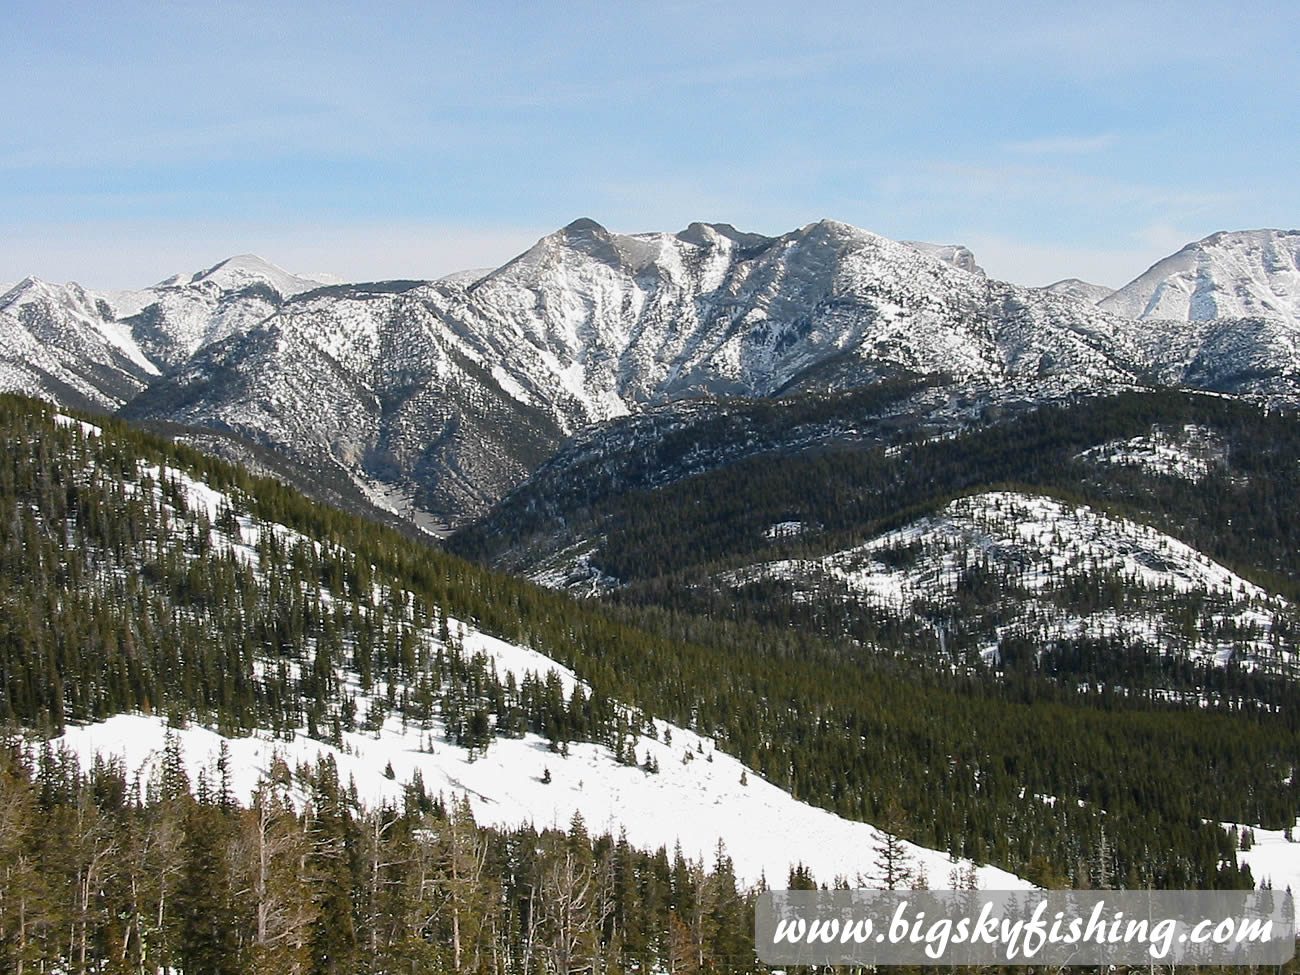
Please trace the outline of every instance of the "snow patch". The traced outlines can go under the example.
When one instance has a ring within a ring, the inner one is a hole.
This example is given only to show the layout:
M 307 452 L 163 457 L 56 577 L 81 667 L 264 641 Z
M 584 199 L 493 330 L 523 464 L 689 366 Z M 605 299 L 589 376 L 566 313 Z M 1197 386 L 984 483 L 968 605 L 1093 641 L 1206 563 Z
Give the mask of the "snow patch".
M 378 734 L 343 733 L 342 748 L 298 734 L 286 741 L 259 735 L 232 739 L 195 725 L 176 730 L 192 784 L 201 770 L 215 784 L 215 765 L 223 740 L 230 751 L 233 790 L 245 802 L 278 755 L 292 768 L 329 756 L 337 763 L 341 783 L 353 783 L 366 804 L 398 803 L 418 770 L 428 793 L 468 797 L 478 823 L 508 828 L 524 824 L 565 829 L 578 812 L 593 833 L 625 829 L 632 845 L 647 850 L 680 846 L 685 856 L 710 864 L 721 839 L 742 882 L 782 885 L 791 866 L 801 862 L 827 883 L 840 875 L 856 883 L 857 875 L 870 876 L 885 834 L 869 824 L 849 821 L 796 800 L 692 732 L 656 720 L 657 738 L 642 736 L 634 747 L 641 762 L 651 756 L 661 770 L 655 774 L 618 762 L 607 747 L 590 743 L 570 743 L 568 756 L 551 751 L 546 740 L 531 734 L 519 739 L 495 739 L 485 754 L 470 759 L 466 750 L 441 740 L 438 730 L 424 731 L 390 716 Z M 60 739 L 88 770 L 95 755 L 120 757 L 128 777 L 144 784 L 161 760 L 168 727 L 164 718 L 125 713 L 96 724 L 69 728 Z M 905 849 L 936 887 L 946 886 L 953 870 L 963 871 L 969 863 L 908 843 Z M 979 886 L 989 889 L 1028 889 L 1028 883 L 1005 871 L 984 865 L 976 870 Z M 390 765 L 395 778 L 384 775 Z
M 1228 448 L 1221 437 L 1209 428 L 1188 424 L 1178 431 L 1170 433 L 1157 428 L 1147 435 L 1109 442 L 1080 452 L 1074 459 L 1119 466 L 1137 467 L 1150 474 L 1177 477 L 1197 484 L 1216 469 L 1226 465 Z
M 1272 830 L 1249 826 L 1253 835 L 1253 844 L 1250 849 L 1238 851 L 1237 857 L 1240 864 L 1249 866 L 1257 886 L 1269 883 L 1274 890 L 1300 893 L 1300 841 L 1300 818 L 1290 830 Z M 1230 829 L 1235 825 L 1239 832 L 1244 827 L 1240 824 L 1224 823 L 1224 829 Z

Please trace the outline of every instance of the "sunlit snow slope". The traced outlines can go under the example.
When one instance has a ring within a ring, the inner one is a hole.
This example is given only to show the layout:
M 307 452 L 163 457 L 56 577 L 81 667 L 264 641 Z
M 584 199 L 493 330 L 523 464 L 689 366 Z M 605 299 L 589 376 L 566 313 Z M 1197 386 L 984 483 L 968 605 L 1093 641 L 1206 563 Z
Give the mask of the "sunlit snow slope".
M 691 731 L 655 719 L 653 734 L 640 734 L 633 746 L 635 764 L 620 763 L 608 746 L 574 741 L 564 755 L 539 736 L 497 737 L 480 753 L 449 743 L 441 719 L 407 724 L 385 705 L 386 686 L 377 681 L 368 693 L 345 665 L 336 674 L 341 694 L 355 701 L 359 724 L 332 744 L 297 733 L 286 739 L 262 733 L 232 739 L 195 725 L 176 729 L 193 782 L 206 767 L 210 783 L 222 741 L 227 742 L 236 772 L 233 786 L 246 800 L 277 754 L 292 768 L 327 754 L 335 759 L 343 782 L 353 781 L 362 803 L 398 800 L 418 772 L 428 792 L 468 796 L 480 824 L 566 827 L 577 811 L 592 830 L 626 831 L 629 841 L 642 848 L 680 847 L 686 856 L 710 862 L 719 841 L 723 842 L 741 878 L 783 883 L 792 864 L 803 863 L 820 879 L 871 877 L 883 834 L 868 824 L 848 821 L 796 800 Z M 89 768 L 95 755 L 119 757 L 129 778 L 144 784 L 161 756 L 169 729 L 166 719 L 156 715 L 121 714 L 98 723 L 69 727 L 60 740 Z M 444 619 L 437 627 L 409 622 L 419 646 L 482 659 L 487 670 L 501 676 L 556 673 L 566 694 L 579 682 L 578 676 L 533 650 L 496 639 L 457 619 Z M 176 531 L 191 531 L 200 517 L 216 524 L 225 509 L 239 510 L 239 501 L 178 470 L 151 467 L 131 486 L 130 495 L 151 485 L 158 503 L 168 503 L 158 485 L 177 484 L 185 497 L 184 507 L 172 510 Z M 210 528 L 210 544 L 260 573 L 259 542 L 272 534 L 280 545 L 318 544 L 283 526 L 261 522 L 240 514 L 237 530 Z M 934 885 L 943 886 L 970 865 L 933 851 L 909 848 Z M 977 877 L 982 886 L 996 888 L 1024 886 L 1018 878 L 992 867 L 980 867 Z M 61 416 L 57 421 L 92 437 L 100 435 L 95 425 Z M 403 602 L 377 583 L 372 603 L 390 606 Z

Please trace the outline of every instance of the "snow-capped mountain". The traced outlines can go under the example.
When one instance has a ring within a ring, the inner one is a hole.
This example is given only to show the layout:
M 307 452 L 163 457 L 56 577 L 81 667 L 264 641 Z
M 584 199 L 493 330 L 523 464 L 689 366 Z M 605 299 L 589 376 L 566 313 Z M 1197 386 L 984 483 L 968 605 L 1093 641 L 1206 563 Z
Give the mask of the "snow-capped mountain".
M 238 342 L 214 343 L 131 405 L 131 415 L 228 428 L 299 455 L 333 459 L 360 481 L 379 481 L 450 520 L 484 510 L 553 450 L 563 436 L 598 422 L 686 396 L 769 396 L 789 391 L 846 389 L 902 373 L 943 372 L 960 381 L 1000 388 L 1079 389 L 1134 381 L 1143 367 L 1122 321 L 1067 299 L 985 279 L 907 246 L 828 220 L 777 238 L 742 233 L 727 225 L 694 224 L 679 234 L 618 235 L 582 219 L 545 238 L 510 263 L 484 276 L 458 276 L 379 295 L 341 288 L 296 297 Z
M 221 262 L 205 270 L 188 275 L 177 274 L 148 289 L 137 292 L 117 292 L 108 298 L 148 354 L 166 370 L 183 365 L 198 349 L 233 335 L 243 334 L 274 313 L 288 298 L 326 286 L 321 281 L 295 275 L 254 255 L 241 255 Z
M 1143 274 L 1099 303 L 1102 309 L 1130 319 L 1145 320 L 1158 319 L 1188 321 L 1246 318 L 1270 318 L 1300 326 L 1300 231 L 1256 230 L 1217 233 L 1187 245 L 1176 253 L 1156 263 Z
M 1053 283 L 1044 287 L 1044 291 L 1094 305 L 1114 294 L 1114 290 L 1105 286 L 1095 284 L 1076 278 L 1068 278 Z
M 764 395 L 795 389 L 842 389 L 901 371 L 948 373 L 960 379 L 1012 384 L 1049 375 L 1066 384 L 1131 378 L 1134 368 L 1120 322 L 1077 305 L 968 273 L 910 247 L 841 223 L 824 220 L 775 239 L 738 234 L 731 227 L 695 224 L 680 234 L 615 235 L 591 221 L 576 221 L 467 290 L 467 309 L 542 353 L 538 365 L 550 375 L 530 377 L 528 367 L 515 367 L 519 380 L 559 382 L 589 419 L 603 419 L 649 404 L 696 393 Z
M 432 517 L 431 527 L 484 509 L 509 486 L 523 479 L 559 442 L 561 435 L 551 418 L 523 403 L 497 380 L 505 375 L 434 312 L 439 294 L 430 286 L 413 283 L 342 287 L 298 297 L 252 329 L 209 344 L 125 408 L 125 415 L 228 430 L 270 447 L 311 468 L 335 471 L 351 479 L 379 505 L 415 518 Z
M 5 387 L 67 402 L 104 409 L 115 408 L 138 393 L 159 371 L 105 299 L 73 283 L 60 286 L 29 277 L 0 296 L 0 371 Z
M 114 411 L 166 370 L 180 365 L 202 346 L 245 331 L 272 314 L 286 298 L 324 286 L 321 281 L 295 276 L 255 256 L 243 255 L 190 275 L 176 275 L 150 288 L 134 291 L 93 292 L 73 282 L 62 286 L 30 277 L 0 292 L 0 364 L 5 388 L 43 395 L 58 401 Z
M 325 286 L 343 283 L 336 275 L 294 275 L 256 255 L 246 254 L 226 259 L 207 269 L 189 275 L 177 274 L 159 283 L 155 289 L 193 285 L 205 283 L 213 285 L 222 291 L 238 291 L 251 286 L 268 285 L 284 298 Z

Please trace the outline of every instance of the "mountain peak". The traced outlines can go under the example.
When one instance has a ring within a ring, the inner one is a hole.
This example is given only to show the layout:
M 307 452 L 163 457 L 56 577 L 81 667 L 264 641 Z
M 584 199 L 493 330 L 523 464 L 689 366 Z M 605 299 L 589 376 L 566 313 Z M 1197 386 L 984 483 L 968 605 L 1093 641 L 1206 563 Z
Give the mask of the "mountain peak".
M 582 235 L 609 235 L 607 229 L 591 218 L 581 217 L 562 228 L 562 232 L 569 236 Z
M 1085 302 L 1094 305 L 1114 294 L 1114 289 L 1082 280 L 1078 278 L 1066 278 L 1045 286 L 1041 289 L 1050 293 Z
M 203 270 L 189 275 L 181 274 L 175 275 L 159 283 L 156 287 L 161 288 L 183 287 L 210 284 L 223 291 L 239 291 L 256 284 L 266 285 L 274 289 L 283 299 L 321 287 L 321 282 L 312 278 L 295 275 L 257 255 L 247 253 L 229 257 Z
M 830 218 L 822 218 L 802 228 L 804 232 L 814 232 L 818 231 L 845 236 L 858 236 L 867 232 L 848 223 Z
M 8 286 L 0 297 L 10 298 L 11 297 L 16 298 L 35 289 L 42 288 L 46 286 L 42 280 L 32 275 L 28 275 L 21 280 Z
M 1268 318 L 1300 324 L 1300 231 L 1261 229 L 1238 231 L 1220 231 L 1193 242 L 1153 265 L 1144 273 L 1099 304 L 1103 309 L 1128 318 L 1200 321 L 1227 318 Z
M 1188 245 L 1193 246 L 1201 245 L 1210 246 L 1219 246 L 1238 243 L 1255 244 L 1268 242 L 1276 239 L 1295 238 L 1300 237 L 1300 230 L 1288 230 L 1264 228 L 1252 230 L 1226 231 L 1218 231 L 1209 235 L 1201 240 Z
M 75 282 L 59 285 L 34 276 L 29 275 L 0 293 L 0 298 L 4 299 L 7 305 L 41 299 L 62 304 L 70 304 L 80 307 L 92 304 L 91 297 L 82 286 Z
M 701 246 L 712 246 L 720 239 L 726 239 L 741 247 L 755 247 L 771 242 L 772 238 L 760 234 L 739 231 L 731 223 L 713 223 L 696 221 L 689 224 L 687 228 L 676 234 L 677 239 Z
M 255 254 L 248 253 L 229 257 L 204 270 L 196 273 L 190 278 L 192 283 L 214 278 L 224 271 L 228 273 L 242 273 L 261 276 L 288 275 L 288 272 Z

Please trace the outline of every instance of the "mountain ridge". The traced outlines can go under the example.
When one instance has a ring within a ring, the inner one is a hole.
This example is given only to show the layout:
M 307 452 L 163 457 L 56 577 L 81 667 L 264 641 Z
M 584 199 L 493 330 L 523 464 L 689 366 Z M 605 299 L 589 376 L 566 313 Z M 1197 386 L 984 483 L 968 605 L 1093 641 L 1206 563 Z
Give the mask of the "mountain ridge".
M 1036 399 L 1153 383 L 1294 399 L 1300 396 L 1300 335 L 1285 317 L 1221 318 L 1187 325 L 1117 316 L 1106 310 L 1130 300 L 1141 278 L 1097 303 L 1095 286 L 1068 280 L 1039 290 L 989 279 L 962 246 L 897 242 L 828 218 L 775 237 L 743 232 L 728 224 L 695 222 L 677 233 L 621 234 L 585 217 L 560 228 L 497 269 L 421 282 L 329 284 L 292 274 L 252 255 L 240 255 L 138 292 L 100 293 L 32 281 L 17 286 L 42 295 L 37 333 L 6 311 L 21 302 L 11 288 L 0 307 L 0 384 L 144 419 L 224 430 L 355 482 L 358 488 L 450 525 L 482 514 L 570 436 L 597 423 L 691 397 L 768 396 L 840 391 L 905 375 L 945 373 L 952 384 Z M 1267 257 L 1266 248 L 1241 244 L 1264 232 L 1220 233 L 1199 243 L 1236 253 Z M 1225 277 L 1215 288 L 1226 292 L 1237 286 Z

